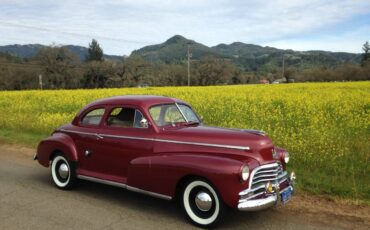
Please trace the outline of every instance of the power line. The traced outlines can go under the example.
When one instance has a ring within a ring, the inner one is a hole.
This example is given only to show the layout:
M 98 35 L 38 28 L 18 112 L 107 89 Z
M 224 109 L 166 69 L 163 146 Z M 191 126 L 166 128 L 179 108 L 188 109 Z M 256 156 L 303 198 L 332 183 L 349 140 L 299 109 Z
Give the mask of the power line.
M 37 26 L 21 24 L 14 23 L 8 22 L 0 21 L 0 24 L 4 25 L 8 27 L 19 28 L 41 31 L 51 33 L 55 33 L 62 34 L 79 37 L 94 38 L 98 39 L 115 41 L 128 43 L 143 44 L 152 44 L 155 42 L 142 41 L 123 39 L 119 38 L 115 38 L 104 36 L 95 35 L 91 35 L 79 33 L 64 31 L 56 30 Z

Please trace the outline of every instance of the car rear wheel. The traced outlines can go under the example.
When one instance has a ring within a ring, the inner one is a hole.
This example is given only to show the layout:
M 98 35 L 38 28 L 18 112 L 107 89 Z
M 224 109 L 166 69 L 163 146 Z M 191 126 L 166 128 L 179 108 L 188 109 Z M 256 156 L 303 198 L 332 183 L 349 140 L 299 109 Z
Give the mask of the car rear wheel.
M 207 182 L 203 180 L 193 180 L 188 183 L 185 187 L 182 194 L 182 202 L 184 210 L 191 222 L 198 226 L 206 228 L 212 227 L 216 226 L 221 218 L 223 211 L 223 202 L 214 188 Z
M 54 183 L 58 188 L 63 189 L 70 189 L 75 185 L 76 181 L 75 169 L 74 168 L 72 164 L 60 153 L 59 153 L 53 158 L 51 166 L 51 173 L 52 179 Z

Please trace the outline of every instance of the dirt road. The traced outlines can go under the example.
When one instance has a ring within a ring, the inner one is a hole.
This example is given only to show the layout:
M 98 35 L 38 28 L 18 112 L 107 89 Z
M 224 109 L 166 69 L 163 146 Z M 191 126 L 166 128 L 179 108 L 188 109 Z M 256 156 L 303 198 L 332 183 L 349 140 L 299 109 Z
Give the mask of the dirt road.
M 76 190 L 64 191 L 56 189 L 50 179 L 49 170 L 41 166 L 30 158 L 35 150 L 12 145 L 0 144 L 0 229 L 149 229 L 196 229 L 187 222 L 181 210 L 175 203 L 145 196 L 114 187 L 82 181 Z M 227 214 L 219 229 L 297 229 L 301 230 L 316 229 L 370 229 L 370 208 L 366 206 L 361 206 L 345 204 L 340 204 L 317 197 L 297 195 L 288 205 L 279 208 L 260 212 L 250 213 L 232 211 Z

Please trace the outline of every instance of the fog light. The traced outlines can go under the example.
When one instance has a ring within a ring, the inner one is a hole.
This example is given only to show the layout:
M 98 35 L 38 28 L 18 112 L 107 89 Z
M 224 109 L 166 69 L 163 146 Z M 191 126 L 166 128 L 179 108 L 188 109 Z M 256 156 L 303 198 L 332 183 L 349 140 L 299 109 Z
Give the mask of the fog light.
M 293 184 L 296 180 L 296 175 L 294 171 L 292 171 L 290 175 L 290 180 Z
M 266 188 L 266 192 L 269 193 L 273 193 L 274 191 L 274 190 L 273 186 L 271 182 L 268 182 L 265 187 Z

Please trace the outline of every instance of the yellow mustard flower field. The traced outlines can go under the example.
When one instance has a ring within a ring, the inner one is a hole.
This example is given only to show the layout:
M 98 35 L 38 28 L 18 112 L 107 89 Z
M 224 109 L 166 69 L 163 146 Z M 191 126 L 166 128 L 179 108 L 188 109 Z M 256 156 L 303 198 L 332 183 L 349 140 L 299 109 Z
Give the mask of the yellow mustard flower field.
M 296 171 L 298 179 L 298 187 L 303 190 L 321 194 L 330 194 L 353 199 L 370 201 L 370 82 L 351 82 L 341 83 L 312 83 L 261 85 L 218 86 L 200 87 L 168 87 L 74 90 L 16 91 L 0 91 L 0 139 L 10 135 L 14 139 L 25 134 L 38 136 L 33 142 L 35 146 L 40 137 L 48 136 L 54 129 L 63 124 L 70 122 L 78 111 L 88 103 L 96 99 L 112 96 L 131 94 L 143 94 L 162 95 L 179 98 L 191 104 L 207 125 L 238 128 L 256 129 L 265 131 L 273 140 L 276 145 L 286 148 L 291 154 L 290 168 Z

